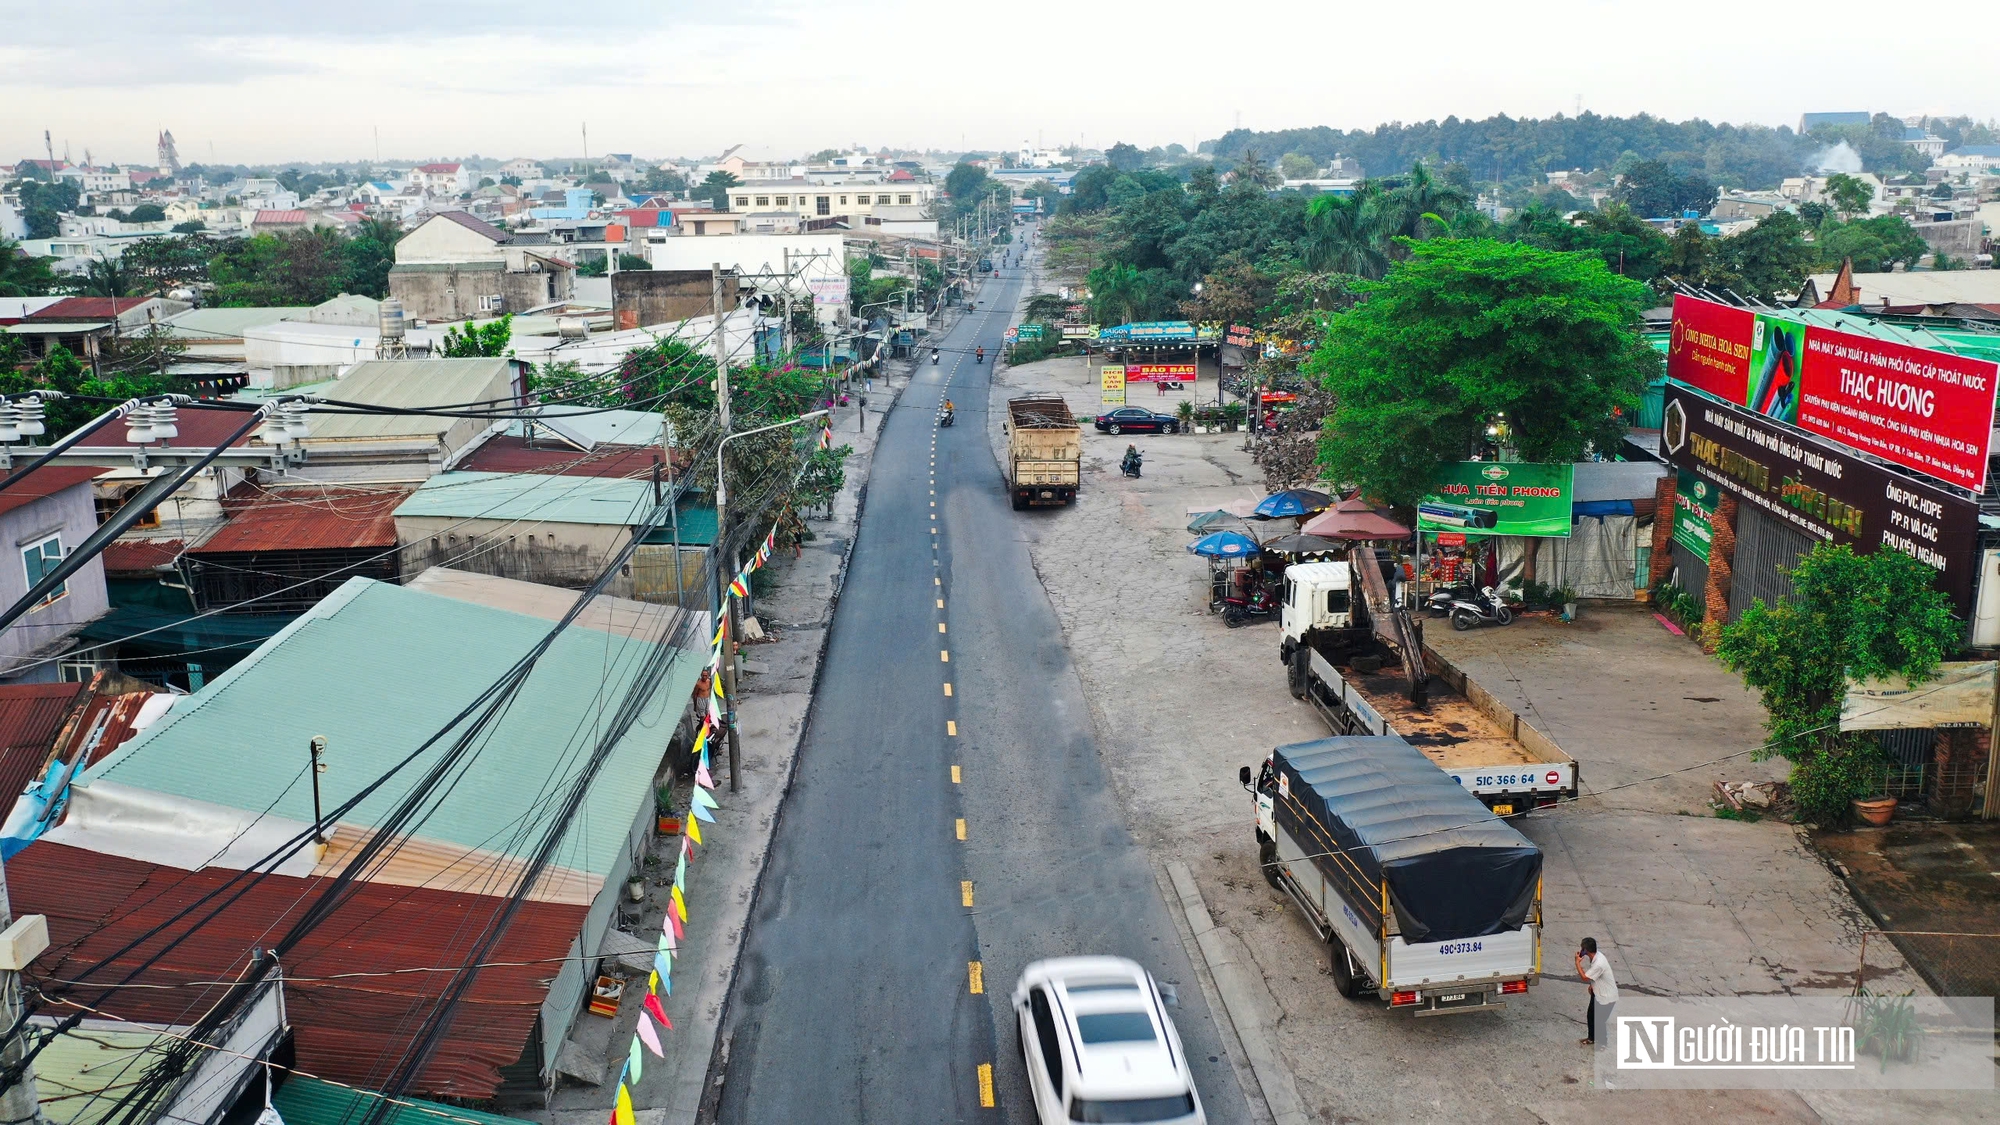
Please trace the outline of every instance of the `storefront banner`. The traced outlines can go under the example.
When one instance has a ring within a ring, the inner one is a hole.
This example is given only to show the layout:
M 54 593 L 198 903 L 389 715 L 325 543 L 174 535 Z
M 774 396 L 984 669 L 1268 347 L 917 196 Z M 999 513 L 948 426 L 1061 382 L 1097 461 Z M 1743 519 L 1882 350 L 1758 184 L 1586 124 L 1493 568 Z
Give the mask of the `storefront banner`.
M 1573 466 L 1569 464 L 1462 462 L 1443 466 L 1434 492 L 1424 498 L 1418 509 L 1418 527 L 1425 532 L 1449 532 L 1474 536 L 1518 536 L 1568 538 L 1572 524 Z
M 1101 391 L 1101 401 L 1104 406 L 1121 406 L 1126 404 L 1126 368 L 1118 365 L 1106 365 L 1100 369 Z
M 1126 382 L 1193 382 L 1196 377 L 1197 369 L 1195 364 L 1126 364 L 1125 369 Z
M 1874 455 L 1975 492 L 1983 489 L 1994 413 L 1997 365 L 1992 362 L 1814 327 L 1806 333 L 1804 391 L 1798 414 L 1799 425 Z
M 1817 326 L 1778 315 L 1757 313 L 1677 295 L 1667 365 L 1668 377 L 1724 400 L 1968 490 L 1981 491 L 1985 481 L 2000 364 Z
M 1679 470 L 1676 489 L 1674 520 L 1672 527 L 1674 541 L 1706 563 L 1709 559 L 1712 536 L 1712 522 L 1718 493 L 1717 486 L 1686 470 Z
M 1755 315 L 1746 310 L 1678 295 L 1674 299 L 1671 337 L 1666 363 L 1669 377 L 1731 402 L 1742 403 L 1746 401 Z
M 1978 511 L 1976 503 L 1948 489 L 1893 473 L 1836 444 L 1813 439 L 1742 408 L 1718 403 L 1686 388 L 1667 385 L 1661 446 L 1674 466 L 1735 495 L 1774 518 L 1819 540 L 1849 545 L 1865 552 L 1887 547 L 1904 551 L 1940 571 L 1939 585 L 1962 615 L 1969 614 L 1977 560 L 1974 549 Z M 1677 501 L 1676 538 L 1681 529 Z

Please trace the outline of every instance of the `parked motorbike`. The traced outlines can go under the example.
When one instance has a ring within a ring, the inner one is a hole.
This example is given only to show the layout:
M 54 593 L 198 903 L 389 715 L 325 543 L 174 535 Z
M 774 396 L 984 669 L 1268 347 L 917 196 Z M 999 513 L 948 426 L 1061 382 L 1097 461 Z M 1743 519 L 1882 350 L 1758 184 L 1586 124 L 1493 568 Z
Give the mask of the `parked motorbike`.
M 1513 613 L 1491 586 L 1483 588 L 1475 598 L 1454 601 L 1451 608 L 1450 617 L 1453 629 L 1457 631 L 1465 631 L 1481 625 L 1490 624 L 1504 626 L 1512 622 Z
M 1260 583 L 1247 594 L 1232 591 L 1224 596 L 1220 601 L 1224 623 L 1228 628 L 1238 628 L 1247 623 L 1254 617 L 1266 617 L 1278 612 L 1279 605 L 1275 590 L 1269 585 Z
M 1472 601 L 1477 597 L 1477 591 L 1471 584 L 1461 584 L 1438 589 L 1425 601 L 1424 610 L 1427 615 L 1434 618 L 1449 618 L 1454 603 L 1461 601 Z

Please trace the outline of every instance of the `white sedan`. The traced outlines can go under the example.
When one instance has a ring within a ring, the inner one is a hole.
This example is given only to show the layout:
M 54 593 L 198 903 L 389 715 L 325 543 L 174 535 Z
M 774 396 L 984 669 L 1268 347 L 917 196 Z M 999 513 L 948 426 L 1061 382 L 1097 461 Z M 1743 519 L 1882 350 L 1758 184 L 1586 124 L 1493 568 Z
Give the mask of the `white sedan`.
M 1020 1043 L 1039 1120 L 1044 1125 L 1063 1123 L 1164 1123 L 1196 1125 L 1206 1122 L 1177 1032 L 1167 1014 L 1157 985 L 1147 970 L 1127 959 L 1103 956 L 1041 960 L 1027 965 L 1013 993 Z

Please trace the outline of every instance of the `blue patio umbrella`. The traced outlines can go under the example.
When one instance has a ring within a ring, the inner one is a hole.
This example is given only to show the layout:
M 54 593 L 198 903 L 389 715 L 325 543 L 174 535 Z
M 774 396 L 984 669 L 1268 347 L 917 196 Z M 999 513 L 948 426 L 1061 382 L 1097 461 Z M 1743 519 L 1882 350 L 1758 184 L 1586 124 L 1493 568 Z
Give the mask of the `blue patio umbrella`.
M 1301 518 L 1326 509 L 1333 502 L 1327 494 L 1308 489 L 1290 489 L 1267 496 L 1254 510 L 1254 516 L 1265 519 L 1290 518 Z
M 1212 558 L 1227 558 L 1246 557 L 1258 554 L 1260 550 L 1258 543 L 1248 536 L 1235 532 L 1224 531 L 1208 535 L 1189 545 L 1187 549 L 1191 553 Z

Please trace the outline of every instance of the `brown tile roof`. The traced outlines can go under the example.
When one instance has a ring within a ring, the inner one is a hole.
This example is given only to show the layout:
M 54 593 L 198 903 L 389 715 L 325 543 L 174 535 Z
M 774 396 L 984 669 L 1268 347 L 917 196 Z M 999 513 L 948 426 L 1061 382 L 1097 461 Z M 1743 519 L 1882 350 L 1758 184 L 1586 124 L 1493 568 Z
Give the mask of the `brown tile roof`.
M 153 298 L 70 297 L 45 307 L 24 318 L 24 324 L 39 321 L 67 321 L 109 319 L 144 304 Z
M 289 486 L 267 489 L 251 483 L 233 488 L 224 505 L 233 512 L 227 523 L 205 542 L 187 552 L 192 555 L 244 552 L 382 548 L 394 547 L 397 543 L 393 512 L 414 489 L 397 487 L 324 488 L 309 486 Z
M 74 465 L 47 465 L 0 493 L 0 514 L 10 511 L 42 498 L 52 496 L 69 488 L 86 483 L 108 470 L 101 467 Z
M 263 225 L 283 225 L 302 224 L 309 221 L 309 212 L 302 209 L 293 210 L 269 210 L 257 211 L 252 224 Z
M 186 545 L 183 539 L 154 540 L 136 539 L 119 539 L 105 546 L 101 556 L 105 571 L 112 573 L 129 573 L 150 572 L 158 567 L 170 564 L 179 557 Z
M 530 448 L 523 437 L 500 435 L 490 439 L 457 467 L 465 471 L 585 476 L 628 479 L 650 478 L 654 462 L 662 458 L 658 447 L 599 444 L 590 453 L 581 453 L 569 447 L 557 445 L 545 439 Z
M 437 217 L 449 220 L 496 243 L 504 243 L 509 241 L 511 237 L 508 232 L 479 219 L 467 212 L 456 210 L 438 212 Z
M 175 447 L 211 448 L 221 444 L 250 419 L 246 410 L 214 407 L 183 406 L 177 411 L 176 420 L 178 435 L 171 443 Z M 129 451 L 133 443 L 126 440 L 126 426 L 114 420 L 79 441 L 79 448 L 92 449 L 113 448 Z M 257 432 L 254 427 L 250 432 L 232 443 L 232 447 L 249 445 Z

